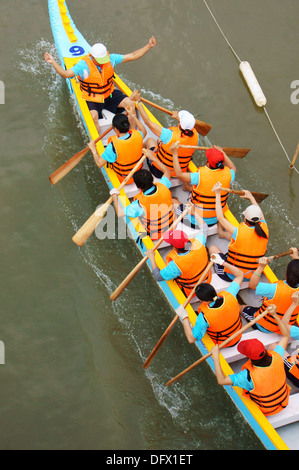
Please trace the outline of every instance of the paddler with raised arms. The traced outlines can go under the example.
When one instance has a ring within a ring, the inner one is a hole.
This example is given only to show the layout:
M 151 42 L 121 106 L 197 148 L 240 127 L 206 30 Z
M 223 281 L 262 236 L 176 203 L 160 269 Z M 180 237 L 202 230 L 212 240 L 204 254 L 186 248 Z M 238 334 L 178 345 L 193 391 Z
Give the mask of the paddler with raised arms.
M 126 54 L 109 54 L 105 45 L 101 43 L 96 43 L 91 48 L 90 53 L 68 70 L 64 69 L 47 51 L 44 56 L 46 62 L 52 65 L 55 71 L 64 78 L 69 78 L 78 77 L 82 94 L 82 98 L 86 100 L 89 109 L 95 125 L 100 136 L 100 131 L 99 120 L 102 116 L 102 110 L 106 109 L 115 114 L 118 108 L 123 108 L 134 105 L 129 97 L 119 90 L 115 89 L 113 79 L 115 66 L 128 62 L 138 60 L 158 44 L 153 35 L 145 46 L 133 52 Z M 134 129 L 134 122 L 130 125 Z
M 198 133 L 194 127 L 196 122 L 194 116 L 186 110 L 174 111 L 171 117 L 178 122 L 177 126 L 166 128 L 155 122 L 150 119 L 142 103 L 139 90 L 135 90 L 131 95 L 131 99 L 138 105 L 138 109 L 143 120 L 148 127 L 158 138 L 149 137 L 144 144 L 145 148 L 154 151 L 157 157 L 171 172 L 171 177 L 176 177 L 173 165 L 173 160 L 171 146 L 174 142 L 179 141 L 181 145 L 186 145 L 199 146 L 199 137 Z M 195 150 L 191 149 L 180 148 L 178 151 L 178 156 L 180 163 L 183 172 L 187 172 L 190 161 Z M 156 178 L 162 178 L 162 173 L 155 161 L 148 160 L 148 165 L 151 172 Z

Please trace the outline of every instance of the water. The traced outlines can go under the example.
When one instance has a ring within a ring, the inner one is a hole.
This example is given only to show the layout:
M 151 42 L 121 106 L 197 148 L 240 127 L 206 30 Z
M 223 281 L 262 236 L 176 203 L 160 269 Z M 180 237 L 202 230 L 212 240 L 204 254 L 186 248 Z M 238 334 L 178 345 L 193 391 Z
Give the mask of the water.
M 132 241 L 97 240 L 94 236 L 80 250 L 70 239 L 99 203 L 107 200 L 107 187 L 89 155 L 62 181 L 52 188 L 47 177 L 71 156 L 86 145 L 87 137 L 68 94 L 66 84 L 43 62 L 43 51 L 55 52 L 46 2 L 17 0 L 0 4 L 2 50 L 0 79 L 5 83 L 5 104 L 1 106 L 1 226 L 2 266 L 1 339 L 5 345 L 5 365 L 1 365 L 0 410 L 0 449 L 7 449 L 260 449 L 260 443 L 216 381 L 207 364 L 203 364 L 178 383 L 166 389 L 163 384 L 198 358 L 198 351 L 187 343 L 179 326 L 174 329 L 149 368 L 145 372 L 142 363 L 174 316 L 148 270 L 144 269 L 114 304 L 108 297 L 141 258 Z M 153 33 L 160 44 L 140 61 L 119 66 L 117 71 L 131 88 L 141 88 L 143 95 L 169 109 L 186 108 L 213 126 L 208 138 L 213 142 L 225 146 L 250 147 L 251 151 L 245 159 L 238 161 L 238 187 L 271 194 L 262 204 L 270 228 L 269 253 L 278 253 L 298 244 L 298 173 L 289 174 L 288 162 L 262 110 L 256 108 L 238 71 L 238 64 L 202 1 L 160 1 L 105 1 L 100 2 L 72 0 L 69 6 L 74 21 L 90 43 L 102 40 L 112 52 L 128 53 L 144 45 Z M 209 5 L 240 58 L 250 62 L 268 100 L 267 110 L 290 157 L 294 154 L 298 141 L 298 106 L 291 103 L 291 83 L 297 79 L 298 5 L 294 0 L 209 1 Z M 284 277 L 286 258 L 281 258 L 273 267 L 278 276 Z M 239 214 L 243 204 L 237 199 L 232 201 L 233 212 Z M 164 125 L 171 123 L 161 112 L 158 117 Z

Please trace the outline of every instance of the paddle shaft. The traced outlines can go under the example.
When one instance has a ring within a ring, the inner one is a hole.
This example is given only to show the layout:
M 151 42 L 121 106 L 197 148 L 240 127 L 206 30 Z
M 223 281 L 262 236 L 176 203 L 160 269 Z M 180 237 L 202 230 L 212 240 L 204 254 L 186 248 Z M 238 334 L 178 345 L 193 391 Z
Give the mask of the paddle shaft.
M 223 348 L 234 339 L 241 334 L 242 334 L 251 327 L 268 313 L 268 309 L 265 310 L 265 311 L 260 314 L 253 320 L 232 335 L 224 341 L 219 345 L 219 349 Z M 170 385 L 176 381 L 188 372 L 204 361 L 211 356 L 212 356 L 212 352 L 209 352 L 197 361 L 195 362 L 179 374 L 166 383 L 165 386 L 169 386 Z
M 109 207 L 113 200 L 111 196 L 100 208 L 95 211 L 85 223 L 77 232 L 72 239 L 78 246 L 82 246 L 86 241 L 95 229 L 98 224 L 102 220 L 106 213 Z M 141 159 L 139 160 L 131 171 L 126 177 L 117 189 L 119 192 L 125 186 L 134 173 L 144 161 L 147 155 L 143 155 Z
M 233 157 L 240 158 L 244 158 L 250 150 L 251 149 L 244 148 L 226 147 L 222 147 L 222 149 L 228 156 Z M 200 150 L 207 150 L 213 148 L 213 147 L 196 146 L 188 145 L 181 145 L 178 147 L 182 148 Z
M 150 364 L 156 354 L 166 339 L 168 335 L 178 320 L 180 316 L 176 315 L 165 331 L 156 345 L 148 357 L 145 361 L 142 368 L 146 369 Z M 184 309 L 189 304 L 195 292 L 196 288 L 206 277 L 214 262 L 210 262 L 202 274 L 200 278 L 196 284 L 187 298 L 183 305 Z
M 271 256 L 267 257 L 270 258 L 270 262 L 271 261 L 275 259 L 279 259 L 277 258 L 283 257 L 289 255 L 293 253 L 292 249 L 289 250 L 289 251 L 281 253 L 276 255 Z
M 261 202 L 263 200 L 267 197 L 268 197 L 268 194 L 263 193 L 251 192 L 251 193 L 256 200 L 257 202 Z M 243 196 L 245 195 L 245 192 L 243 191 L 234 190 L 229 188 L 221 188 L 222 191 L 224 191 L 238 195 Z
M 208 124 L 197 119 L 195 119 L 196 123 L 195 124 L 195 128 L 197 132 L 204 136 L 209 132 L 212 126 Z M 148 100 L 144 98 L 140 98 L 141 101 L 165 113 L 169 115 L 173 115 L 173 112 Z
M 118 297 L 123 291 L 139 271 L 143 265 L 147 262 L 148 258 L 147 254 L 135 267 L 118 287 L 111 295 L 110 298 L 112 300 L 116 300 Z M 178 224 L 188 212 L 190 209 L 190 207 L 187 207 L 173 223 L 169 229 L 170 230 L 174 230 Z M 163 237 L 161 237 L 155 244 L 153 249 L 155 250 L 160 246 L 163 241 Z
M 85 156 L 89 149 L 89 147 L 88 146 L 83 149 L 74 155 L 66 162 L 54 172 L 49 176 L 50 181 L 52 185 L 54 185 L 58 182 L 74 168 L 82 159 Z M 108 134 L 113 128 L 113 126 L 111 126 L 95 140 L 95 144 L 96 143 Z

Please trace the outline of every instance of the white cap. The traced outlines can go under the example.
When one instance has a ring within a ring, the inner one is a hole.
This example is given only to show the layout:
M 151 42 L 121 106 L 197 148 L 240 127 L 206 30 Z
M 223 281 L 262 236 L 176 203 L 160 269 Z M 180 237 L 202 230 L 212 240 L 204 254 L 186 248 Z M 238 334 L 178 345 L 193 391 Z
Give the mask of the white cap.
M 108 56 L 106 47 L 101 43 L 95 43 L 91 48 L 90 53 L 98 63 L 103 64 L 109 62 L 109 56 Z
M 194 117 L 192 114 L 185 110 L 181 110 L 183 111 L 179 111 L 178 115 L 180 120 L 180 125 L 183 130 L 192 130 L 194 127 L 196 122 Z
M 259 206 L 257 205 L 249 205 L 243 213 L 244 216 L 248 221 L 253 222 L 257 222 L 261 221 L 262 217 L 262 212 Z

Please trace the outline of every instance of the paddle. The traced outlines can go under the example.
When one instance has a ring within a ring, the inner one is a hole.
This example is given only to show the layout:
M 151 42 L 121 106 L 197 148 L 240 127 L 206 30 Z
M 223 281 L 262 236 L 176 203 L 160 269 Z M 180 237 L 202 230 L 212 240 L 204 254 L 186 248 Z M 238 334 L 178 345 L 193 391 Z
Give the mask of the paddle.
M 85 156 L 89 149 L 89 147 L 88 146 L 83 149 L 74 155 L 66 162 L 54 172 L 49 176 L 50 181 L 52 185 L 54 185 L 59 181 L 75 167 L 82 159 Z M 95 140 L 95 144 L 96 143 L 109 133 L 113 128 L 113 126 L 111 126 Z
M 222 147 L 223 151 L 230 157 L 243 158 L 247 155 L 250 150 L 251 149 L 245 148 L 226 147 Z M 198 150 L 207 150 L 214 147 L 193 146 L 189 145 L 181 145 L 178 147 L 183 148 L 188 148 Z
M 212 126 L 208 124 L 197 119 L 195 119 L 196 123 L 195 124 L 195 128 L 199 134 L 203 135 L 203 136 L 207 135 L 210 130 Z M 140 98 L 142 102 L 143 102 L 165 113 L 171 116 L 173 112 L 158 105 L 144 98 Z
M 289 251 L 278 254 L 271 256 L 267 257 L 269 262 L 270 262 L 275 259 L 289 255 L 293 253 L 292 249 L 289 250 Z
M 179 317 L 180 316 L 176 315 L 165 331 L 156 345 L 145 361 L 142 368 L 146 369 L 149 365 L 160 348 L 164 342 L 168 335 L 179 318 Z M 204 280 L 207 275 L 213 264 L 213 262 L 210 262 L 202 274 L 200 278 L 185 301 L 183 305 L 184 309 L 189 304 L 195 292 L 197 286 Z
M 102 206 L 95 211 L 73 237 L 72 239 L 78 246 L 82 246 L 86 241 L 95 229 L 98 224 L 104 217 L 109 207 L 113 200 L 111 196 Z M 147 155 L 143 155 L 141 159 L 139 160 L 131 171 L 126 177 L 117 189 L 119 191 L 125 186 L 134 173 L 144 161 Z
M 110 298 L 112 300 L 116 300 L 118 297 L 123 291 L 139 271 L 144 264 L 145 264 L 148 259 L 148 255 L 146 255 L 135 267 L 118 287 L 111 295 Z M 169 230 L 174 230 L 179 223 L 188 212 L 193 204 L 187 204 L 187 207 L 173 223 L 170 227 Z M 156 243 L 153 248 L 155 250 L 160 246 L 163 241 L 163 235 Z
M 269 306 L 265 311 L 260 314 L 254 319 L 246 325 L 232 335 L 224 341 L 219 345 L 219 349 L 221 349 L 234 339 L 241 334 L 242 334 L 262 318 L 269 312 Z M 170 380 L 165 384 L 165 386 L 169 386 L 170 385 L 176 381 L 188 372 L 204 361 L 212 355 L 212 352 L 209 352 L 201 358 L 195 362 L 179 374 Z
M 263 201 L 264 199 L 268 197 L 268 194 L 263 193 L 251 192 L 251 193 L 254 197 L 257 203 L 259 203 Z M 238 195 L 242 196 L 245 194 L 244 191 L 239 191 L 228 188 L 221 188 L 222 191 L 224 191 Z

